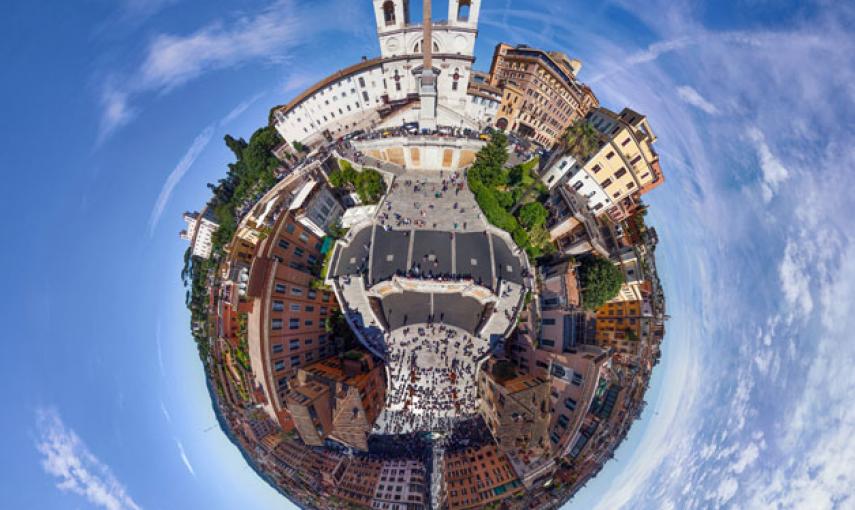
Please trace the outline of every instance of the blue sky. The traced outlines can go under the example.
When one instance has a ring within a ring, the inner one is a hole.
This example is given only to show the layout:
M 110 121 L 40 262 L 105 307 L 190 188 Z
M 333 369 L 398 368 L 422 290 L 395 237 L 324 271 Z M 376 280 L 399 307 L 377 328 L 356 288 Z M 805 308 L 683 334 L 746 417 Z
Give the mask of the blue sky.
M 56 3 L 20 2 L 6 6 L 0 22 L 3 69 L 0 161 L 5 181 L 3 201 L 6 340 L 0 375 L 7 402 L 0 426 L 4 455 L 0 465 L 0 497 L 7 508 L 263 508 L 288 506 L 253 473 L 215 425 L 187 322 L 178 275 L 185 244 L 177 238 L 182 210 L 199 208 L 207 198 L 206 184 L 222 176 L 230 156 L 221 141 L 225 133 L 246 136 L 265 122 L 270 105 L 283 103 L 314 81 L 377 50 L 368 0 L 201 2 L 174 0 L 89 1 Z M 847 212 L 853 208 L 855 83 L 852 6 L 823 2 L 654 2 L 641 9 L 633 2 L 549 2 L 489 0 L 483 6 L 476 67 L 486 70 L 495 42 L 524 43 L 564 51 L 583 60 L 582 77 L 613 110 L 629 105 L 649 116 L 658 136 L 667 184 L 650 195 L 651 218 L 661 237 L 658 259 L 671 314 L 663 361 L 655 374 L 647 410 L 611 463 L 579 494 L 571 508 L 716 508 L 847 508 L 855 486 L 855 421 L 852 330 L 855 246 Z

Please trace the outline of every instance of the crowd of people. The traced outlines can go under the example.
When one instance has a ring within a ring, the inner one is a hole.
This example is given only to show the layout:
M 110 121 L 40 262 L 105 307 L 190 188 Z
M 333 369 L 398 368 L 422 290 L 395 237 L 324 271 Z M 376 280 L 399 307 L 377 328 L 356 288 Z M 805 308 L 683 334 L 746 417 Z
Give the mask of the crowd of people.
M 437 201 L 453 193 L 455 198 L 466 189 L 465 173 L 455 172 L 447 172 L 439 170 L 439 181 L 433 182 L 429 181 L 425 178 L 415 179 L 406 179 L 402 183 L 394 182 L 391 187 L 391 191 L 381 205 L 377 217 L 378 224 L 387 231 L 394 227 L 398 228 L 411 226 L 422 227 L 430 226 L 435 229 L 442 228 L 438 222 L 433 221 L 435 212 L 437 212 Z M 466 217 L 467 206 L 455 200 L 450 206 L 454 213 L 462 218 Z M 469 220 L 452 223 L 454 229 L 467 229 Z M 400 200 L 393 196 L 405 190 L 410 193 L 409 200 Z M 481 219 L 481 212 L 476 212 L 476 218 Z M 407 204 L 406 211 L 402 205 Z M 408 206 L 412 202 L 412 209 Z
M 387 335 L 388 356 L 387 361 L 391 380 L 387 391 L 385 420 L 378 426 L 386 433 L 397 434 L 415 430 L 444 431 L 450 430 L 460 415 L 469 415 L 475 412 L 477 401 L 475 378 L 477 368 L 476 361 L 490 349 L 488 343 L 484 340 L 444 324 L 422 324 L 401 328 Z

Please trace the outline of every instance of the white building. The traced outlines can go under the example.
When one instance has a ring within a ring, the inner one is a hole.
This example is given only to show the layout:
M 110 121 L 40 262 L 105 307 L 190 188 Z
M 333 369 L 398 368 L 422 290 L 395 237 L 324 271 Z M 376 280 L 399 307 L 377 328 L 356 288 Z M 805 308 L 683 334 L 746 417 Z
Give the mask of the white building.
M 187 224 L 187 229 L 179 232 L 179 237 L 191 242 L 191 251 L 192 255 L 204 258 L 210 258 L 212 247 L 212 236 L 218 230 L 219 225 L 216 221 L 212 211 L 205 209 L 204 216 L 197 212 L 185 212 L 182 217 Z
M 332 225 L 342 216 L 344 209 L 327 187 L 315 180 L 310 180 L 297 190 L 289 207 L 290 211 L 295 211 L 295 216 L 298 222 L 320 237 L 324 237 L 328 228 Z
M 574 190 L 586 199 L 590 210 L 601 210 L 608 209 L 614 203 L 599 183 L 584 167 L 579 165 L 574 157 L 569 154 L 564 154 L 553 162 L 543 173 L 541 178 L 550 190 L 559 185 L 563 185 Z
M 325 139 L 333 139 L 355 130 L 384 125 L 389 126 L 418 120 L 419 102 L 418 78 L 422 68 L 423 25 L 409 22 L 409 0 L 373 0 L 378 36 L 381 52 L 380 57 L 363 61 L 337 72 L 314 85 L 285 105 L 274 109 L 274 125 L 285 141 L 309 144 Z M 441 125 L 478 128 L 478 119 L 468 118 L 469 106 L 468 87 L 474 61 L 474 48 L 481 0 L 449 0 L 448 20 L 434 21 L 432 30 L 433 68 L 437 78 L 437 122 Z
M 615 263 L 621 270 L 624 276 L 624 280 L 619 293 L 611 302 L 636 301 L 641 301 L 645 298 L 642 289 L 645 281 L 643 269 L 635 253 L 632 249 L 628 249 L 620 255 L 619 260 Z

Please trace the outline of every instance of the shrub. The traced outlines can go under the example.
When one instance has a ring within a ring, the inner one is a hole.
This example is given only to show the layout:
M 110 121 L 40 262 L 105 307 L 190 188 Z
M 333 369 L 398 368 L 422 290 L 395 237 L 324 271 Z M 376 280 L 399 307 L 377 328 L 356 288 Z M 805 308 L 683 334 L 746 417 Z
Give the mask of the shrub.
M 598 257 L 587 257 L 580 267 L 580 278 L 582 286 L 583 307 L 593 310 L 600 307 L 605 303 L 617 296 L 624 281 L 623 275 L 620 269 L 609 260 Z

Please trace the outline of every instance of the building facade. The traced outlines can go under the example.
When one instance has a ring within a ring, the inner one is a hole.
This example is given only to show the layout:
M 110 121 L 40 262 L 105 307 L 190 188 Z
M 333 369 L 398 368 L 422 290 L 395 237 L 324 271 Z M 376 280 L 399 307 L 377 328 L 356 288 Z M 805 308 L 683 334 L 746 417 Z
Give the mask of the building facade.
M 373 4 L 381 53 L 379 57 L 365 60 L 335 73 L 314 85 L 288 103 L 273 110 L 271 121 L 285 141 L 310 144 L 320 140 L 337 138 L 357 129 L 369 129 L 387 122 L 391 125 L 399 125 L 404 121 L 418 120 L 419 96 L 419 78 L 423 63 L 423 25 L 410 22 L 409 0 L 374 0 Z M 436 104 L 438 124 L 477 128 L 464 114 L 469 104 L 468 85 L 471 77 L 481 0 L 449 0 L 448 20 L 433 22 L 431 34 L 434 71 L 436 75 Z
M 206 259 L 210 257 L 212 248 L 213 235 L 219 228 L 219 224 L 216 220 L 212 211 L 206 207 L 203 213 L 195 212 L 185 212 L 182 217 L 187 224 L 187 228 L 178 233 L 180 238 L 190 241 L 192 255 Z
M 509 361 L 496 361 L 492 359 L 483 365 L 478 377 L 478 387 L 481 400 L 481 413 L 501 451 L 506 452 L 521 449 L 542 452 L 547 448 L 546 430 L 549 419 L 549 406 L 548 397 L 549 385 L 547 380 L 533 375 L 519 375 L 515 373 L 509 377 L 503 376 L 498 368 L 502 364 L 513 366 Z
M 374 422 L 382 409 L 385 396 L 385 383 L 383 377 L 383 366 L 365 351 L 353 350 L 341 356 L 332 356 L 299 369 L 297 377 L 286 394 L 285 399 L 296 429 L 305 443 L 314 446 L 321 446 L 326 438 L 330 438 L 350 447 L 360 450 L 367 450 L 367 439 Z
M 653 147 L 656 137 L 645 116 L 625 107 L 619 114 L 605 108 L 596 108 L 586 115 L 586 120 L 597 132 L 598 148 L 583 161 L 577 161 L 571 154 L 564 154 L 551 160 L 542 174 L 543 181 L 550 187 L 565 186 L 586 199 L 588 208 L 597 215 L 607 214 L 615 220 L 623 220 L 634 212 L 641 195 L 660 185 L 664 180 L 658 156 Z
M 377 510 L 422 510 L 427 508 L 426 494 L 429 483 L 424 464 L 418 461 L 405 459 L 401 460 L 388 460 L 383 463 L 371 507 Z
M 524 488 L 505 455 L 493 443 L 477 447 L 473 447 L 458 451 L 447 452 L 443 460 L 444 492 L 445 503 L 450 510 L 458 510 L 483 508 L 507 498 L 523 492 Z
M 284 404 L 285 395 L 298 368 L 319 360 L 337 352 L 337 346 L 325 329 L 325 321 L 337 308 L 337 303 L 331 291 L 313 288 L 312 282 L 319 277 L 314 272 L 321 257 L 321 239 L 310 230 L 299 224 L 293 215 L 284 210 L 277 218 L 269 236 L 260 241 L 251 267 L 247 295 L 253 302 L 252 310 L 247 316 L 247 340 L 252 370 L 256 384 L 269 401 L 264 406 L 270 416 L 280 421 L 284 428 L 290 428 L 290 418 Z
M 552 146 L 575 120 L 582 118 L 599 104 L 591 89 L 577 80 L 575 75 L 581 70 L 581 61 L 572 59 L 559 52 L 549 52 L 522 45 L 514 47 L 501 42 L 495 49 L 490 71 L 490 84 L 503 90 L 502 102 L 495 120 L 496 127 L 518 133 L 546 147 Z
M 299 223 L 310 230 L 318 237 L 324 237 L 328 229 L 337 222 L 344 212 L 343 207 L 325 184 L 316 180 L 310 180 L 297 190 L 289 208 L 294 214 Z

